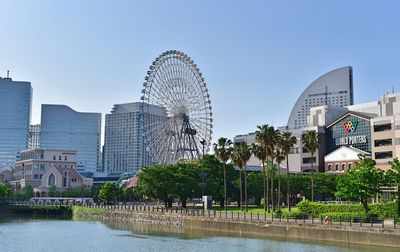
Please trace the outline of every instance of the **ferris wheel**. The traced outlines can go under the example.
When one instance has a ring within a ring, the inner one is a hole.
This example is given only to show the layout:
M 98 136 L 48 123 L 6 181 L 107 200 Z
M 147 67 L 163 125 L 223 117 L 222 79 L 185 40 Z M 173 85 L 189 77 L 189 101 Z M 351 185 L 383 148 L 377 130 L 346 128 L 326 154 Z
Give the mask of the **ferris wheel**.
M 150 68 L 143 84 L 141 110 L 141 124 L 144 135 L 145 143 L 154 162 L 161 164 L 169 164 L 181 160 L 193 160 L 201 158 L 204 154 L 208 152 L 211 143 L 212 127 L 212 108 L 209 94 L 204 79 L 197 66 L 192 59 L 182 52 L 174 50 L 170 50 L 163 53 L 155 59 Z

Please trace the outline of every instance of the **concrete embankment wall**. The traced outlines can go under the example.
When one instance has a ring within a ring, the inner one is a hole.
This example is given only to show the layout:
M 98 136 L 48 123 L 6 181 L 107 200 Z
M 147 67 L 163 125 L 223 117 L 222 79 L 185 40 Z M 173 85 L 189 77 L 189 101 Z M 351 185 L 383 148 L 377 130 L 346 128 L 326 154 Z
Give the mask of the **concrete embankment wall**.
M 400 229 L 387 229 L 366 227 L 346 226 L 338 226 L 284 223 L 267 224 L 263 222 L 250 221 L 242 222 L 235 220 L 230 221 L 210 218 L 199 217 L 176 213 L 150 212 L 142 212 L 123 210 L 118 210 L 102 209 L 101 212 L 92 213 L 88 212 L 84 213 L 80 213 L 80 211 L 73 211 L 74 217 L 100 220 L 130 222 L 143 222 L 161 225 L 176 226 L 183 228 L 185 230 L 201 230 L 221 232 L 228 235 L 237 236 L 273 238 L 272 237 L 290 240 L 306 240 L 318 242 L 337 242 L 349 244 L 358 244 L 382 246 L 396 247 L 400 247 Z
M 381 246 L 400 247 L 400 234 L 399 230 L 362 227 L 336 227 L 320 225 L 294 224 L 269 224 L 261 223 L 239 222 L 223 221 L 192 219 L 185 219 L 185 228 L 217 230 L 237 236 L 245 236 L 270 237 L 283 238 L 289 240 L 305 240 L 323 242 L 337 242 L 351 244 L 376 245 Z

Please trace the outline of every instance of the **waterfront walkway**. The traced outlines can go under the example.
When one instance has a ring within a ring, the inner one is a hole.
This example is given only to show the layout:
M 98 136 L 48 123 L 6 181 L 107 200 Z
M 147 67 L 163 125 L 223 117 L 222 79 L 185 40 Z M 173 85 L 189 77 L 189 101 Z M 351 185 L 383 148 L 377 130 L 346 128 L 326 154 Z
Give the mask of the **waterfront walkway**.
M 294 224 L 313 225 L 339 227 L 352 227 L 357 228 L 364 227 L 380 229 L 397 229 L 399 228 L 395 218 L 388 218 L 384 219 L 376 217 L 361 218 L 356 216 L 350 216 L 346 218 L 333 220 L 328 216 L 322 216 L 316 217 L 303 215 L 294 217 L 285 217 L 269 214 L 264 212 L 263 214 L 257 213 L 255 214 L 251 212 L 247 213 L 236 211 L 212 210 L 205 210 L 198 208 L 186 208 L 178 207 L 166 208 L 162 206 L 139 204 L 122 204 L 114 205 L 92 204 L 85 204 L 81 205 L 88 208 L 97 208 L 113 210 L 120 210 L 136 212 L 176 215 L 193 218 L 200 219 L 218 220 L 238 222 L 250 222 L 262 224 Z M 16 205 L 32 206 L 32 202 L 19 202 L 13 204 Z M 60 204 L 46 204 L 38 206 L 51 206 L 58 205 Z

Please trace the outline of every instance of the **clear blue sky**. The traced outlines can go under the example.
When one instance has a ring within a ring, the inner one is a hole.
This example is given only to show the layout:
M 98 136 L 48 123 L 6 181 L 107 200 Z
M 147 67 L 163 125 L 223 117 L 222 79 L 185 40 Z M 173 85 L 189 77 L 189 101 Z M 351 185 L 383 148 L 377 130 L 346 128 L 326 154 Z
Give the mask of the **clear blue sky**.
M 67 105 L 78 111 L 108 113 L 114 104 L 135 101 L 139 101 L 141 86 L 149 66 L 157 55 L 166 50 L 173 49 L 181 50 L 191 56 L 201 69 L 208 84 L 213 106 L 214 118 L 214 140 L 222 136 L 229 137 L 255 130 L 256 125 L 267 123 L 277 126 L 284 125 L 297 98 L 306 86 L 319 76 L 335 68 L 351 65 L 354 71 L 355 103 L 377 100 L 384 93 L 393 89 L 400 92 L 400 1 L 304 1 L 187 1 L 86 1 L 71 0 L 65 1 L 0 1 L 0 76 L 4 77 L 8 68 L 14 80 L 27 80 L 33 83 L 33 123 L 40 123 L 40 107 L 42 103 Z

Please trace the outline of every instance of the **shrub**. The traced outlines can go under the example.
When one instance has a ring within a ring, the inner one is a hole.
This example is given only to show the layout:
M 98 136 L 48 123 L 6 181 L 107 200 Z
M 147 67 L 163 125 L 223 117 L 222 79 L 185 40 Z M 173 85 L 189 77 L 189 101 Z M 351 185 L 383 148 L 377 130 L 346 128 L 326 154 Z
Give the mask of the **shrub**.
M 369 207 L 369 214 L 372 215 L 378 216 L 382 218 L 392 218 L 396 216 L 397 216 L 397 202 L 386 202 L 388 203 L 383 203 L 371 204 Z
M 362 211 L 358 212 L 330 212 L 322 213 L 320 217 L 325 218 L 327 215 L 330 221 L 345 221 L 347 222 L 351 220 L 350 219 L 353 221 L 358 221 L 361 219 L 365 220 L 364 219 L 368 218 L 367 213 L 366 215 L 365 211 Z
M 362 212 L 364 207 L 360 204 L 341 204 L 325 203 L 311 202 L 307 200 L 304 200 L 297 204 L 297 206 L 301 213 L 307 215 L 317 217 L 321 215 L 322 213 L 335 212 L 340 212 L 355 213 Z

